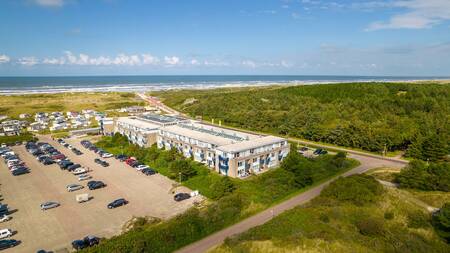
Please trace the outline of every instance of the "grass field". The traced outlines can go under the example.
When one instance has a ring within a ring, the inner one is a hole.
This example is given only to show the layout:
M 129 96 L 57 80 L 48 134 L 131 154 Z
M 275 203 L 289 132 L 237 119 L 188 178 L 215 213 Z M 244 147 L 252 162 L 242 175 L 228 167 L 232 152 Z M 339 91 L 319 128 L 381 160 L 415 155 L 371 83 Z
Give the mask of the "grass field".
M 91 109 L 101 111 L 136 105 L 144 105 L 144 102 L 137 97 L 133 93 L 113 92 L 102 93 L 100 92 L 92 92 L 90 93 L 69 93 L 47 94 L 19 95 L 8 95 L 0 96 L 0 114 L 8 115 L 9 117 L 16 118 L 23 113 L 27 113 L 32 115 L 37 112 L 68 111 L 80 111 L 83 109 Z

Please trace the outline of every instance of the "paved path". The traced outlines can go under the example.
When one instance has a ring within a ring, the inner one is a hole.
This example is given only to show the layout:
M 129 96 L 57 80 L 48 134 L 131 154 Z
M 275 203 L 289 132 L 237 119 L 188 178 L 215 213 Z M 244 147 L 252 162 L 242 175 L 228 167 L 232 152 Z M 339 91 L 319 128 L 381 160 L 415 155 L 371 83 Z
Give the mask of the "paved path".
M 322 189 L 337 178 L 334 178 L 311 189 L 266 210 L 261 212 L 238 223 L 215 233 L 201 240 L 191 244 L 177 251 L 179 253 L 197 253 L 204 252 L 215 246 L 219 245 L 223 242 L 225 238 L 242 233 L 252 228 L 263 224 L 285 211 L 305 203 L 319 195 Z M 397 168 L 401 168 L 405 166 L 406 163 L 379 159 L 365 156 L 351 154 L 350 157 L 360 161 L 361 165 L 343 174 L 342 176 L 347 176 L 362 173 L 373 168 L 382 167 Z

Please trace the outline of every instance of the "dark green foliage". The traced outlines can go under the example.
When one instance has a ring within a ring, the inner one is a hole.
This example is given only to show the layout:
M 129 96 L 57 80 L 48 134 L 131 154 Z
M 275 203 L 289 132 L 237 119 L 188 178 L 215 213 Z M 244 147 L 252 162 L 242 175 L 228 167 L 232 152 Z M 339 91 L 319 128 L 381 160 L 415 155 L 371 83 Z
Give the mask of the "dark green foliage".
M 335 199 L 339 201 L 350 202 L 357 205 L 362 205 L 375 202 L 383 192 L 383 186 L 371 176 L 365 175 L 354 175 L 344 178 L 339 178 L 333 182 L 321 192 L 321 196 L 323 197 Z
M 173 179 L 181 180 L 181 182 L 185 181 L 190 178 L 196 175 L 197 173 L 193 166 L 192 166 L 190 161 L 182 159 L 178 159 L 180 160 L 176 160 L 171 163 L 170 164 L 168 168 L 170 173 L 169 177 Z
M 287 171 L 292 173 L 294 176 L 294 180 L 297 186 L 300 187 L 311 185 L 313 182 L 311 167 L 308 166 L 307 158 L 304 157 L 297 152 L 296 151 L 297 149 L 295 145 L 292 149 L 292 151 L 288 155 L 283 161 L 281 165 L 281 168 Z
M 212 190 L 213 194 L 212 199 L 216 199 L 216 200 L 221 198 L 232 193 L 235 189 L 236 191 L 236 186 L 233 182 L 228 176 L 225 176 L 211 185 Z
M 421 159 L 440 160 L 444 154 L 449 154 L 450 134 L 450 84 L 380 83 L 353 83 L 349 84 L 333 84 L 301 86 L 277 88 L 243 89 L 235 91 L 224 89 L 209 91 L 191 91 L 169 92 L 161 94 L 167 104 L 195 116 L 201 116 L 205 119 L 214 118 L 232 126 L 296 137 L 377 152 L 382 152 L 386 144 L 387 151 L 406 150 L 409 156 Z M 187 98 L 195 98 L 197 103 L 183 104 Z
M 389 211 L 388 211 L 384 213 L 384 218 L 387 220 L 392 220 L 394 217 L 394 213 Z
M 407 222 L 408 227 L 413 228 L 425 228 L 429 226 L 430 224 L 430 218 L 429 214 L 425 213 L 421 211 L 415 211 L 417 212 L 412 212 L 408 214 L 408 224 Z
M 446 203 L 439 211 L 432 216 L 432 224 L 438 234 L 449 243 L 450 243 L 450 203 Z
M 368 217 L 364 218 L 360 219 L 362 220 L 357 221 L 356 226 L 361 234 L 367 236 L 380 236 L 384 234 L 384 229 L 382 220 L 372 217 Z
M 327 214 L 323 213 L 321 214 L 320 214 L 319 218 L 322 222 L 327 223 L 329 223 L 330 220 Z
M 450 164 L 445 162 L 441 163 L 428 163 L 421 161 L 412 161 L 401 172 L 396 175 L 395 180 L 402 188 L 409 188 L 430 191 L 450 191 Z

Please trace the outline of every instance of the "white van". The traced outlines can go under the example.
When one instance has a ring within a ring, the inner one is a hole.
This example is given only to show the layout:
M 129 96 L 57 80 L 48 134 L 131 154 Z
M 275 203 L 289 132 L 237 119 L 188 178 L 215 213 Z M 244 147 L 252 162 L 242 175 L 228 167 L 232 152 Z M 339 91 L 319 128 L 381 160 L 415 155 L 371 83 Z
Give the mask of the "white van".
M 1 230 L 0 231 L 0 239 L 7 238 L 7 237 L 11 237 L 12 235 L 12 231 L 9 229 L 3 229 Z

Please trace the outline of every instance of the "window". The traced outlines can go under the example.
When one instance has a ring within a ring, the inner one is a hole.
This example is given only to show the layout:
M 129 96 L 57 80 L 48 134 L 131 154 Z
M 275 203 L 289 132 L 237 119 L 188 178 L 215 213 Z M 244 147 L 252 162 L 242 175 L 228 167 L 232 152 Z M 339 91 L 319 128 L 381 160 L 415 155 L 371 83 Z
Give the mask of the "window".
M 250 154 L 254 154 L 254 149 L 250 149 Z
M 239 163 L 238 161 L 238 167 L 241 167 L 243 163 L 241 160 Z

